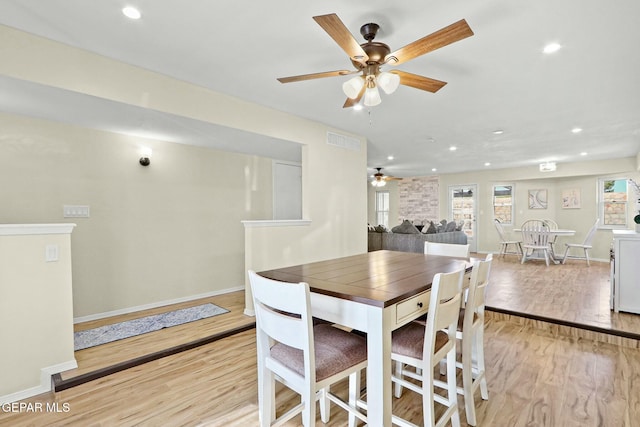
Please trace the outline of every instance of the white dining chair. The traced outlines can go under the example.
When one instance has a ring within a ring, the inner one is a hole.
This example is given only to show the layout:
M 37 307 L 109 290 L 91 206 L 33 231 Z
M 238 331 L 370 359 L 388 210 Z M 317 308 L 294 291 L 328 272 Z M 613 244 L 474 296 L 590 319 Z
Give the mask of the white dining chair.
M 508 254 L 515 254 L 521 257 L 522 255 L 522 240 L 508 239 L 506 237 L 506 233 L 499 219 L 495 218 L 494 222 L 497 232 L 499 236 L 501 246 L 499 255 L 504 257 Z M 509 247 L 511 244 L 514 248 L 516 252 L 510 252 Z
M 441 243 L 425 241 L 424 250 L 425 254 L 455 257 L 469 258 L 470 252 L 470 244 L 461 245 L 463 244 L 455 244 Z
M 549 225 L 544 221 L 546 220 L 538 219 L 532 219 L 524 222 L 521 227 L 522 229 L 527 228 L 543 228 L 541 227 L 549 228 Z
M 474 394 L 479 387 L 482 400 L 488 400 L 489 396 L 485 371 L 484 346 L 484 319 L 486 290 L 489 283 L 490 270 L 493 258 L 492 254 L 488 254 L 484 261 L 475 261 L 472 270 L 465 305 L 460 310 L 459 320 L 457 325 L 456 338 L 461 340 L 461 361 L 456 364 L 462 371 L 463 386 L 458 388 L 458 393 L 464 395 L 465 410 L 468 425 L 476 426 L 476 418 Z
M 592 249 L 592 242 L 596 232 L 600 220 L 598 217 L 595 222 L 587 234 L 584 241 L 580 244 L 576 243 L 565 243 L 566 247 L 564 255 L 562 260 L 562 264 L 565 264 L 567 259 L 582 259 L 586 260 L 588 266 L 590 266 L 589 250 Z M 573 255 L 569 255 L 570 249 L 582 249 L 584 252 L 584 256 Z
M 355 426 L 356 417 L 365 422 L 367 417 L 357 409 L 360 393 L 361 372 L 367 365 L 367 346 L 364 338 L 325 323 L 313 326 L 310 304 L 310 292 L 308 283 L 290 283 L 271 280 L 249 271 L 249 279 L 254 301 L 256 317 L 256 339 L 257 349 L 259 418 L 261 427 L 282 425 L 301 412 L 304 427 L 315 427 L 316 413 L 316 401 L 320 399 L 320 410 L 321 420 L 326 423 L 330 417 L 330 401 L 349 412 L 349 426 Z M 275 400 L 275 379 L 301 395 L 301 403 L 277 418 Z M 330 385 L 349 377 L 348 403 L 331 393 Z
M 464 269 L 449 273 L 440 273 L 435 275 L 432 284 L 428 313 L 426 323 L 412 322 L 392 332 L 392 360 L 395 364 L 392 379 L 395 386 L 395 396 L 400 397 L 404 387 L 422 395 L 424 426 L 443 426 L 450 420 L 454 427 L 460 427 L 457 399 L 456 368 L 456 330 L 462 298 L 462 282 L 464 275 Z M 434 379 L 434 368 L 446 357 L 446 382 Z M 414 425 L 394 414 L 393 424 L 405 427 Z M 438 420 L 435 419 L 435 402 L 447 407 Z M 434 387 L 445 389 L 446 393 L 444 396 L 434 392 Z M 407 377 L 419 382 L 407 381 Z M 414 369 L 406 369 L 407 365 Z
M 522 246 L 523 250 L 523 255 L 521 261 L 521 265 L 528 259 L 535 259 L 538 253 L 543 253 L 546 265 L 549 266 L 549 260 L 552 259 L 552 250 L 549 244 L 550 234 L 549 228 L 545 226 L 540 227 L 536 226 L 528 226 L 521 229 L 523 240 Z
M 542 219 L 543 222 L 549 229 L 551 231 L 559 229 L 559 227 L 556 221 L 551 219 Z M 552 254 L 555 258 L 555 246 L 557 242 L 558 236 L 557 234 L 553 234 L 550 238 L 549 244 L 551 248 Z

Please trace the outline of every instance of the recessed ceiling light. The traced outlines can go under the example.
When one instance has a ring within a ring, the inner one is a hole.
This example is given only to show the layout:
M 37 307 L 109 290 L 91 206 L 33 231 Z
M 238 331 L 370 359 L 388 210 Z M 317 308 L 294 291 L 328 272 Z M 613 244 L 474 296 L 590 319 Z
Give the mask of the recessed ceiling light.
M 546 45 L 543 49 L 543 52 L 546 54 L 550 54 L 556 52 L 561 49 L 562 46 L 560 44 L 553 42 L 555 43 L 550 43 Z
M 589 153 L 585 152 L 581 152 L 580 154 L 581 156 L 585 156 Z
M 431 170 L 432 172 L 436 172 L 437 170 L 437 168 L 432 168 Z
M 456 148 L 458 147 L 452 146 L 448 149 L 451 151 L 454 151 L 458 149 Z
M 571 132 L 575 134 L 582 132 L 583 129 L 578 127 L 576 127 L 572 129 Z
M 492 164 L 490 162 L 486 162 L 485 161 L 484 166 L 489 166 Z
M 131 6 L 127 6 L 122 9 L 122 13 L 127 17 L 135 20 L 140 19 L 141 15 L 140 11 L 136 8 Z
M 394 160 L 394 156 L 391 156 L 391 155 L 386 158 L 389 160 Z
M 504 134 L 503 133 L 504 131 L 500 129 L 496 129 L 498 130 L 494 130 L 493 133 L 493 134 L 498 135 Z

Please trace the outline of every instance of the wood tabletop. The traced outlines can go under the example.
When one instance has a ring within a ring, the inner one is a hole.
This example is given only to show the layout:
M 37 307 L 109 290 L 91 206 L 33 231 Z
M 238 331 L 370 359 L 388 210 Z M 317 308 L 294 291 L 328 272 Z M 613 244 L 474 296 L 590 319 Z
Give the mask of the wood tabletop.
M 434 274 L 450 272 L 463 268 L 468 271 L 471 269 L 473 259 L 455 258 L 415 253 L 382 250 L 351 256 L 259 272 L 261 276 L 277 280 L 291 282 L 307 282 L 312 292 L 318 293 L 380 307 L 386 307 L 429 289 L 430 289 Z

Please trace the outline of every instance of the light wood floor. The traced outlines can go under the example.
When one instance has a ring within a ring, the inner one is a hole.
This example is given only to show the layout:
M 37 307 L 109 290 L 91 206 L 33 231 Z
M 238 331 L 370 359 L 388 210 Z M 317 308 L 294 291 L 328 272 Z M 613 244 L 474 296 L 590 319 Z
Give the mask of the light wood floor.
M 74 352 L 79 368 L 62 373 L 62 379 L 65 380 L 152 353 L 207 337 L 233 328 L 255 323 L 255 319 L 244 315 L 244 291 L 231 293 L 143 311 L 120 316 L 93 321 L 75 325 L 75 331 L 90 329 L 109 324 L 183 308 L 194 306 L 210 302 L 228 310 L 230 312 L 209 318 L 160 330 L 130 338 Z
M 586 262 L 579 260 L 568 260 L 565 265 L 550 265 L 548 268 L 542 260 L 528 261 L 521 265 L 517 256 L 510 255 L 500 258 L 495 258 L 492 264 L 491 279 L 487 297 L 487 306 L 575 323 L 589 327 L 640 334 L 640 315 L 620 312 L 616 313 L 610 310 L 610 264 L 602 262 L 591 262 L 591 266 L 587 267 Z
M 479 426 L 637 426 L 640 419 L 640 350 L 572 337 L 562 336 L 524 324 L 492 318 L 486 324 L 486 353 L 490 400 L 476 402 Z M 59 392 L 37 396 L 22 403 L 58 403 L 62 413 L 42 412 L 9 413 L 0 409 L 0 425 L 23 426 L 75 425 L 80 426 L 198 426 L 257 426 L 257 392 L 255 358 L 255 331 L 248 331 L 201 347 L 161 359 Z M 604 287 L 608 298 L 608 263 L 592 263 L 591 269 L 575 261 L 563 266 L 546 266 L 535 261 L 522 265 L 512 256 L 494 261 L 488 304 L 515 311 L 528 310 L 535 314 L 587 322 L 599 319 L 600 324 L 626 328 L 640 333 L 638 316 L 625 314 L 613 315 L 608 310 L 608 299 L 602 304 Z M 77 352 L 79 368 L 62 375 L 67 378 L 200 337 L 252 322 L 252 318 L 242 315 L 244 296 L 241 291 L 207 300 L 232 311 L 216 317 Z M 394 403 L 394 412 L 419 423 L 420 401 L 413 393 L 407 392 Z M 336 407 L 329 426 L 346 426 L 344 413 Z M 279 403 L 294 404 L 295 396 L 283 389 L 278 395 Z M 94 327 L 108 320 L 76 326 L 82 328 Z M 298 418 L 288 425 L 299 426 Z M 185 305 L 197 305 L 203 301 L 195 301 Z M 460 410 L 464 426 L 466 417 Z
M 538 427 L 573 426 L 637 426 L 640 419 L 640 350 L 568 337 L 555 337 L 543 331 L 505 321 L 489 321 L 486 328 L 487 375 L 490 397 L 488 401 L 477 400 L 478 426 L 534 426 Z M 23 426 L 257 426 L 257 393 L 255 355 L 255 332 L 248 331 L 214 343 L 159 360 L 57 393 L 38 396 L 27 402 L 58 402 L 60 408 L 68 404 L 68 412 L 58 413 L 41 412 L 16 414 L 0 413 L 0 425 Z M 394 412 L 419 424 L 420 400 L 413 393 L 405 392 L 402 398 L 394 401 Z M 346 414 L 338 408 L 333 408 L 330 426 L 346 426 Z M 279 404 L 292 405 L 298 401 L 289 393 L 282 390 L 277 397 Z M 299 417 L 286 425 L 299 427 Z M 460 410 L 462 422 L 466 425 L 464 411 Z

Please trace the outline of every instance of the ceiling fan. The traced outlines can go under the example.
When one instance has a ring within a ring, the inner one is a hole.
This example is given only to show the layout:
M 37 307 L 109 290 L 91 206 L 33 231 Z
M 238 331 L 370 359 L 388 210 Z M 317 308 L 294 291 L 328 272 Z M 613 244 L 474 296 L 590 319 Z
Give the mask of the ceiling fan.
M 373 176 L 373 180 L 371 181 L 371 185 L 375 187 L 381 187 L 386 185 L 386 181 L 395 180 L 400 180 L 403 178 L 399 178 L 383 174 L 381 171 L 383 168 L 379 167 L 377 168 L 373 168 L 377 171 Z
M 336 14 L 329 14 L 312 17 L 349 56 L 356 70 L 340 70 L 277 78 L 282 83 L 287 83 L 327 77 L 342 76 L 359 73 L 360 75 L 349 80 L 343 84 L 343 90 L 348 98 L 342 108 L 348 108 L 357 105 L 364 96 L 364 106 L 375 106 L 381 102 L 378 86 L 388 94 L 393 93 L 400 84 L 434 93 L 443 87 L 446 82 L 398 70 L 388 72 L 380 69 L 385 66 L 395 66 L 445 46 L 473 35 L 473 32 L 464 19 L 454 23 L 392 52 L 388 45 L 373 41 L 380 26 L 374 23 L 364 24 L 359 31 L 367 42 L 359 44 Z

